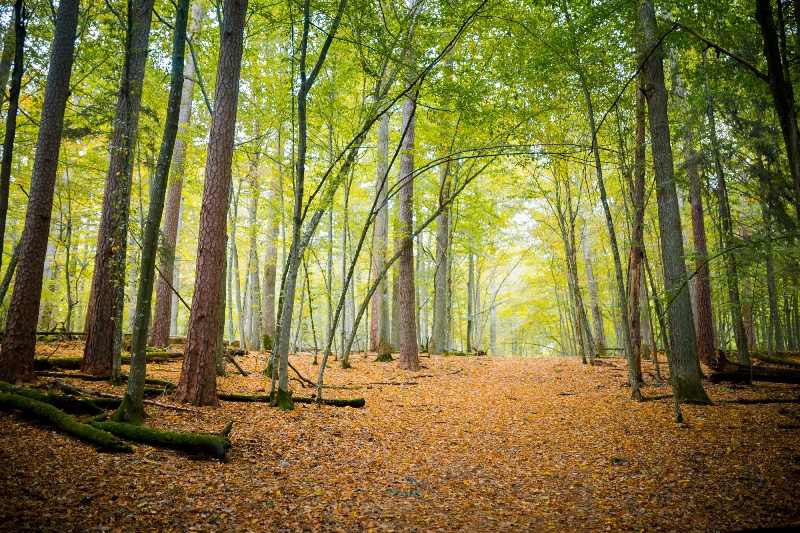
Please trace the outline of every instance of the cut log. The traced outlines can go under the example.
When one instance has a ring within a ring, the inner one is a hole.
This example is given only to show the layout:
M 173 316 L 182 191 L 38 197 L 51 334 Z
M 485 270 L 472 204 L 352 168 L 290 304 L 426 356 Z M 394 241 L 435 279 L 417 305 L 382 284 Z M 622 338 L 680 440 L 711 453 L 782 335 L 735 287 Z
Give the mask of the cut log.
M 69 415 L 52 405 L 16 394 L 0 393 L 0 409 L 7 411 L 17 410 L 41 422 L 45 423 L 79 439 L 97 446 L 97 450 L 101 452 L 132 452 L 133 450 L 129 445 L 113 435 L 103 430 L 77 421 Z
M 158 447 L 164 447 L 215 459 L 223 459 L 231 445 L 231 441 L 227 438 L 216 435 L 172 432 L 128 424 L 109 421 L 105 422 L 92 422 L 92 426 L 122 438 Z
M 24 387 L 16 387 L 5 382 L 0 381 L 0 392 L 4 393 L 15 394 L 41 402 L 49 404 L 68 413 L 85 414 L 89 414 L 96 415 L 104 411 L 104 410 L 90 400 L 67 395 L 55 394 L 51 391 L 46 393 L 40 390 Z
M 256 402 L 271 403 L 271 398 L 267 395 L 248 395 L 226 394 L 218 394 L 218 398 L 223 401 L 240 402 Z M 356 398 L 351 400 L 343 399 L 325 399 L 321 400 L 321 404 L 341 407 L 350 407 L 359 408 L 364 406 L 365 402 L 364 398 Z M 309 404 L 318 403 L 317 398 L 297 397 L 293 397 L 292 400 L 297 403 L 304 403 Z

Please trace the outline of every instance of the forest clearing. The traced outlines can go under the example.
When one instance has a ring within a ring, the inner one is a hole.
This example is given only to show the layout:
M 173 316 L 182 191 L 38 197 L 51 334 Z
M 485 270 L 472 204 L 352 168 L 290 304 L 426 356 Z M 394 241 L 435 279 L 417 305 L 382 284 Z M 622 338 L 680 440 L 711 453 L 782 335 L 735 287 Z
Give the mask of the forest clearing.
M 800 482 L 800 158 L 800 0 L 559 0 L 6 0 L 0 4 L 0 507 L 0 530 L 105 531 L 474 531 L 523 530 L 744 531 L 762 526 L 797 527 Z
M 224 462 L 188 460 L 185 453 L 138 444 L 132 454 L 97 454 L 87 445 L 43 426 L 0 413 L 0 440 L 20 444 L 0 450 L 0 529 L 7 531 L 192 531 L 728 531 L 795 524 L 800 520 L 800 460 L 795 443 L 800 424 L 800 403 L 738 404 L 733 400 L 778 399 L 799 401 L 797 386 L 775 384 L 707 386 L 714 406 L 684 405 L 685 425 L 675 424 L 669 398 L 630 404 L 622 358 L 605 359 L 602 366 L 581 365 L 579 358 L 425 357 L 420 373 L 408 373 L 354 354 L 352 369 L 329 368 L 329 384 L 351 387 L 328 392 L 340 398 L 365 397 L 363 408 L 301 405 L 287 414 L 263 404 L 222 402 L 222 408 L 191 408 L 186 412 L 152 407 L 147 426 L 214 433 L 233 420 L 232 446 Z M 219 380 L 220 393 L 250 394 L 269 386 L 262 374 L 232 375 Z M 153 364 L 148 374 L 168 382 L 178 379 L 179 362 Z M 313 373 L 312 355 L 297 355 L 291 361 L 304 377 Z M 68 383 L 101 391 L 123 392 L 124 388 L 65 378 Z M 261 366 L 263 355 L 240 357 L 242 367 L 249 372 Z M 669 386 L 642 387 L 646 395 L 662 395 Z M 652 379 L 649 361 L 645 369 L 648 381 Z M 181 406 L 167 397 L 158 401 Z

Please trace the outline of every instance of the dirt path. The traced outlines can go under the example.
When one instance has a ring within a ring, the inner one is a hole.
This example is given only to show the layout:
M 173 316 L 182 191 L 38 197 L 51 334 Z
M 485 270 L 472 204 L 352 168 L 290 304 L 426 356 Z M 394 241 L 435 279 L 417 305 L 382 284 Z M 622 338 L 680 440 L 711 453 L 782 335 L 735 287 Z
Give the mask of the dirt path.
M 0 413 L 0 530 L 85 531 L 505 531 L 547 530 L 726 531 L 750 527 L 788 525 L 800 520 L 800 451 L 797 447 L 800 404 L 741 405 L 721 402 L 732 398 L 799 397 L 799 388 L 772 384 L 732 389 L 708 384 L 715 406 L 685 406 L 686 427 L 673 423 L 670 399 L 636 404 L 628 400 L 621 360 L 614 360 L 615 367 L 586 367 L 576 359 L 434 357 L 426 360 L 420 377 L 396 371 L 393 364 L 375 364 L 354 356 L 355 368 L 345 371 L 331 364 L 325 382 L 362 387 L 358 390 L 330 390 L 331 397 L 366 397 L 363 409 L 300 405 L 286 414 L 259 404 L 224 403 L 221 409 L 195 409 L 193 414 L 153 408 L 148 424 L 158 428 L 216 432 L 233 419 L 233 448 L 226 463 L 192 461 L 176 452 L 139 445 L 133 455 L 100 455 L 84 444 L 13 415 Z M 251 393 L 269 386 L 262 376 L 221 378 L 220 392 Z M 151 366 L 151 376 L 177 382 L 180 362 Z M 292 362 L 305 376 L 317 379 L 309 356 L 294 356 Z M 245 368 L 254 369 L 263 363 L 252 356 L 240 358 Z M 667 387 L 649 387 L 646 395 L 667 393 Z M 112 389 L 104 384 L 81 382 L 84 387 Z M 417 383 L 401 385 L 364 385 L 378 382 Z M 296 384 L 295 394 L 311 394 Z

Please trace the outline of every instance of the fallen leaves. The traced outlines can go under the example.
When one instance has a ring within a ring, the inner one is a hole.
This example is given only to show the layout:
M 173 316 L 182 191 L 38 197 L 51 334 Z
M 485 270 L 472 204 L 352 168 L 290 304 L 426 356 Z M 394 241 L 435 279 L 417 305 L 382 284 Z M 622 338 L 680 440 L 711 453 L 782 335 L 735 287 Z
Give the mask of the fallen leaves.
M 228 462 L 196 462 L 177 452 L 141 445 L 129 455 L 99 455 L 82 443 L 13 415 L 0 413 L 0 530 L 83 531 L 385 531 L 662 530 L 726 530 L 790 524 L 799 519 L 800 460 L 789 425 L 800 415 L 800 404 L 753 405 L 720 402 L 732 396 L 722 386 L 706 385 L 716 406 L 684 405 L 687 427 L 674 424 L 670 399 L 635 404 L 619 386 L 620 360 L 611 360 L 617 367 L 588 367 L 573 359 L 431 357 L 423 376 L 398 371 L 393 363 L 374 363 L 355 355 L 352 369 L 342 370 L 332 361 L 326 371 L 326 384 L 349 388 L 324 389 L 328 398 L 350 398 L 356 386 L 367 405 L 359 409 L 298 404 L 293 412 L 283 413 L 264 404 L 223 402 L 222 408 L 193 408 L 190 414 L 151 405 L 147 425 L 160 429 L 213 433 L 233 419 Z M 249 375 L 219 378 L 218 391 L 230 394 L 252 394 L 269 389 L 269 381 L 259 374 L 265 357 L 253 355 L 237 358 Z M 736 389 L 737 398 L 797 398 L 797 386 L 761 384 Z M 177 382 L 180 361 L 149 365 L 148 376 Z M 116 395 L 125 389 L 102 382 L 88 383 L 61 377 L 72 384 Z M 317 375 L 310 356 L 292 356 L 292 364 L 304 375 Z M 669 392 L 666 387 L 648 387 L 647 396 Z M 158 403 L 175 404 L 167 395 Z

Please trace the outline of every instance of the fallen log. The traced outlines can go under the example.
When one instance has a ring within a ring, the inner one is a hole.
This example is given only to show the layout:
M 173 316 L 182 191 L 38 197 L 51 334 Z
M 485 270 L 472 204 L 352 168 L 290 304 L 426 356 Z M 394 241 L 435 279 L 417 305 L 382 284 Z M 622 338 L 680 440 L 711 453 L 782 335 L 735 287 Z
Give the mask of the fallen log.
M 82 393 L 109 399 L 113 399 L 122 402 L 123 397 L 119 395 L 75 387 L 74 388 Z M 196 411 L 181 407 L 145 399 L 143 402 L 150 405 L 155 405 L 155 406 L 178 411 L 192 413 L 196 413 Z M 98 400 L 91 400 L 95 402 Z
M 165 447 L 197 455 L 205 456 L 215 459 L 223 459 L 231 445 L 231 441 L 227 438 L 216 435 L 172 432 L 128 424 L 109 421 L 105 422 L 91 421 L 92 427 L 97 428 L 122 438 L 158 447 Z
M 53 357 L 49 358 L 34 358 L 34 371 L 45 371 L 57 368 L 64 370 L 78 370 L 82 367 L 83 357 L 67 358 L 60 358 Z M 170 362 L 178 359 L 182 359 L 183 354 L 179 353 L 163 352 L 151 352 L 146 355 L 146 363 Z M 126 365 L 130 364 L 130 356 L 121 356 L 121 364 Z
M 800 398 L 759 398 L 755 399 L 739 398 L 728 400 L 722 400 L 721 403 L 751 404 L 762 404 L 785 403 L 800 403 Z
M 752 353 L 751 356 L 756 359 L 766 362 L 800 368 L 800 362 L 795 360 L 784 357 L 778 356 L 771 356 L 765 353 Z
M 95 376 L 83 374 L 74 374 L 59 372 L 54 372 L 42 371 L 37 373 L 37 375 L 45 377 L 55 377 L 70 378 L 89 381 L 110 381 L 111 376 Z M 144 384 L 155 385 L 159 385 L 171 390 L 177 389 L 177 385 L 169 381 L 154 379 L 146 379 Z M 120 381 L 127 382 L 128 376 L 123 374 Z
M 747 383 L 753 381 L 792 384 L 800 384 L 800 370 L 750 365 L 744 365 L 727 362 L 707 377 L 713 383 L 718 383 L 724 381 L 738 383 Z
M 0 409 L 7 411 L 19 410 L 26 415 L 63 431 L 79 439 L 97 446 L 97 450 L 101 452 L 132 452 L 133 450 L 128 444 L 106 431 L 77 421 L 69 415 L 52 405 L 16 394 L 6 393 L 0 393 Z
M 254 402 L 271 403 L 271 397 L 267 395 L 248 395 L 226 394 L 218 394 L 218 398 L 223 401 L 240 402 Z M 322 399 L 321 402 L 324 405 L 328 405 L 340 407 L 350 407 L 359 408 L 364 406 L 365 402 L 364 398 L 356 398 L 351 400 L 341 399 Z M 318 402 L 318 398 L 297 397 L 293 397 L 292 400 L 297 403 L 313 404 Z
M 11 394 L 15 394 L 44 403 L 50 404 L 59 409 L 68 413 L 96 415 L 104 411 L 104 410 L 90 400 L 68 395 L 55 394 L 51 391 L 46 393 L 39 390 L 26 387 L 16 387 L 8 383 L 0 381 L 0 392 Z

